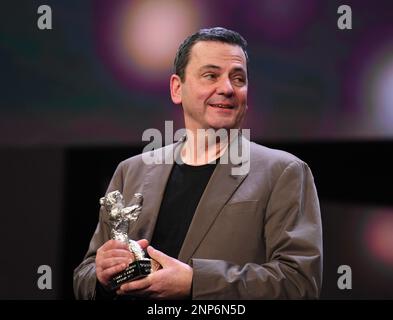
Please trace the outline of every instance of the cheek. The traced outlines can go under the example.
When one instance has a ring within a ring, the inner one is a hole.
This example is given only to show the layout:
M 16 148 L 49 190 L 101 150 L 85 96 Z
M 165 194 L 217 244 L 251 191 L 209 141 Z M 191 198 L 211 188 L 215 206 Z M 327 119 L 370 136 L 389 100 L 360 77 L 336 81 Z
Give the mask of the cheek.
M 196 100 L 200 102 L 201 103 L 205 103 L 209 98 L 212 94 L 212 92 L 208 90 L 202 90 L 200 89 L 199 91 L 195 91 L 195 96 Z
M 202 88 L 198 86 L 189 86 L 184 92 L 184 97 L 189 101 L 193 103 L 199 102 L 203 102 L 202 103 L 207 99 L 208 95 L 208 93 Z
M 195 85 L 189 88 L 190 90 L 189 95 L 194 99 L 192 100 L 197 101 L 201 103 L 204 103 L 214 94 L 215 90 L 210 86 L 203 85 L 201 84 L 197 84 L 199 85 Z
M 246 105 L 247 103 L 247 92 L 248 92 L 247 88 L 244 88 L 239 90 L 238 95 L 239 100 L 242 105 Z
M 240 117 L 244 117 L 247 111 L 247 90 L 243 90 L 239 92 L 238 99 L 239 103 L 241 107 L 239 114 Z

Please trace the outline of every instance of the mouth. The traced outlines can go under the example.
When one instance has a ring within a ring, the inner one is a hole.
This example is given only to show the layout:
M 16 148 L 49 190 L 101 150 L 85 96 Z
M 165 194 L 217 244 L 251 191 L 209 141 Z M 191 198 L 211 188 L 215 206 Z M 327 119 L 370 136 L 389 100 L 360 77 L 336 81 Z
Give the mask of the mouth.
M 227 104 L 210 104 L 208 105 L 214 108 L 223 109 L 234 109 L 235 107 L 235 106 Z

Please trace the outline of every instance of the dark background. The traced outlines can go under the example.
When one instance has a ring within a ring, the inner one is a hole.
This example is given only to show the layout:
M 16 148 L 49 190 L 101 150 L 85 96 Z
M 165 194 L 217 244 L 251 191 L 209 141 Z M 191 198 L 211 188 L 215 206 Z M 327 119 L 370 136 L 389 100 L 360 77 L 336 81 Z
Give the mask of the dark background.
M 165 120 L 175 120 L 175 129 L 182 126 L 181 109 L 172 105 L 169 97 L 168 82 L 174 52 L 184 36 L 200 28 L 221 25 L 238 31 L 249 41 L 250 65 L 249 111 L 246 127 L 251 128 L 251 137 L 256 142 L 293 153 L 308 163 L 312 169 L 320 198 L 324 233 L 324 280 L 322 298 L 353 299 L 393 299 L 393 200 L 391 188 L 393 155 L 393 5 L 391 1 L 314 1 L 310 0 L 260 1 L 106 1 L 7 1 L 2 4 L 0 27 L 0 150 L 1 248 L 0 299 L 72 299 L 72 271 L 82 259 L 98 218 L 98 199 L 102 196 L 117 165 L 122 160 L 143 150 L 142 133 L 147 128 L 163 129 Z M 353 30 L 337 29 L 337 7 L 342 4 L 351 5 L 353 18 Z M 39 30 L 37 9 L 42 3 L 52 7 L 53 30 Z M 41 264 L 52 267 L 53 285 L 52 290 L 39 290 L 37 269 Z M 339 265 L 349 265 L 352 269 L 352 290 L 339 290 L 337 286 Z

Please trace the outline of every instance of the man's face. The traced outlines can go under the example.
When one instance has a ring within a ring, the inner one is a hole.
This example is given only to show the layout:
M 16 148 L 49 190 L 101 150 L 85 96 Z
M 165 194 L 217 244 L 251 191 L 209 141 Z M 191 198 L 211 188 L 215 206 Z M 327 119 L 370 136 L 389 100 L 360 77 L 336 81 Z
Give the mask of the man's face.
M 185 70 L 185 78 L 183 83 L 177 75 L 172 75 L 171 80 L 171 93 L 173 102 L 177 104 L 182 104 L 184 111 L 185 123 L 186 129 L 195 130 L 201 128 L 226 129 L 239 128 L 244 118 L 247 107 L 247 88 L 248 90 L 246 57 L 240 46 L 212 41 L 199 41 L 192 47 L 188 64 Z

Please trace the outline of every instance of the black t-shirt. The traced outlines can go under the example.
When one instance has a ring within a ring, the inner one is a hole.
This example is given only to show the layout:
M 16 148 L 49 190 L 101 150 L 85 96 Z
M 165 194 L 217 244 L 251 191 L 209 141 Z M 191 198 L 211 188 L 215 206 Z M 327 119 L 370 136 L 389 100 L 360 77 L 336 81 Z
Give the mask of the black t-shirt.
M 168 180 L 151 243 L 153 247 L 172 257 L 177 258 L 194 214 L 200 199 L 217 164 L 209 164 L 198 166 L 192 166 L 185 164 L 179 164 L 175 163 Z

